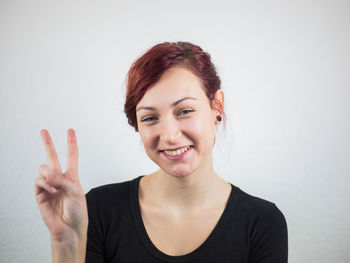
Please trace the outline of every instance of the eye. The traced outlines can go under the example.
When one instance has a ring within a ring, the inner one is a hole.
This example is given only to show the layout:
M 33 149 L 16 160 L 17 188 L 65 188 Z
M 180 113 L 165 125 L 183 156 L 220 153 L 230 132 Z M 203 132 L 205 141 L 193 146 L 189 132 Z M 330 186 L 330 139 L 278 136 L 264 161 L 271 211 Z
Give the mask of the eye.
M 178 114 L 179 115 L 185 115 L 191 112 L 194 112 L 194 110 L 188 109 L 183 109 L 185 110 L 181 110 Z
M 142 122 L 147 122 L 156 120 L 156 117 L 152 116 L 147 116 L 149 117 L 145 117 L 145 118 L 140 121 Z

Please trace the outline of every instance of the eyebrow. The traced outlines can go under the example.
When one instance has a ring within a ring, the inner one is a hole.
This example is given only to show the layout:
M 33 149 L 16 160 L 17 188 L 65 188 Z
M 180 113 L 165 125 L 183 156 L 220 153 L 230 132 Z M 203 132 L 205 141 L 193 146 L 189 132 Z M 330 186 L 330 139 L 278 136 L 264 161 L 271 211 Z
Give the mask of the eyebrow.
M 190 97 L 187 97 L 183 98 L 173 103 L 171 106 L 174 107 L 183 101 L 188 99 L 197 100 L 196 98 Z M 145 106 L 141 106 L 135 111 L 138 112 L 140 110 L 153 110 L 157 109 L 155 107 Z

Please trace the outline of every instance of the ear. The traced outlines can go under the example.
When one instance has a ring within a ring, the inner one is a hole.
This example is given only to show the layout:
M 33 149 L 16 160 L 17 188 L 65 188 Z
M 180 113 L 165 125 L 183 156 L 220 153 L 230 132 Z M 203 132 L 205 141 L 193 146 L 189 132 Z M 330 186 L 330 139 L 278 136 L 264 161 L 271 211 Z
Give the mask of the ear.
M 222 114 L 224 110 L 224 92 L 220 89 L 218 89 L 215 94 L 214 103 L 215 110 L 213 111 L 214 115 L 215 123 L 216 124 L 222 123 L 216 120 L 217 115 L 221 115 L 219 116 L 223 117 Z
M 215 94 L 215 97 L 216 101 L 215 101 L 217 109 L 219 109 L 221 112 L 224 111 L 224 92 L 220 89 L 218 89 Z

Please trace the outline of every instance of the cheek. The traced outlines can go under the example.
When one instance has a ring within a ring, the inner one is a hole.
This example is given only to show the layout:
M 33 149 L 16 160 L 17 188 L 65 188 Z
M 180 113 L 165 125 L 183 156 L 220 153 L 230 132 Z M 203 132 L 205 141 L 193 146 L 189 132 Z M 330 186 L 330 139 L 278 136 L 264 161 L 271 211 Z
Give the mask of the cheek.
M 155 133 L 152 129 L 146 128 L 148 129 L 140 129 L 139 132 L 141 139 L 146 149 L 149 147 L 152 147 L 155 142 Z
M 187 127 L 183 129 L 188 132 L 188 136 L 194 137 L 193 139 L 197 140 L 197 143 L 203 141 L 201 140 L 206 140 L 211 138 L 214 134 L 215 131 L 214 128 L 215 125 L 211 123 L 209 118 L 206 117 L 208 116 L 199 116 L 196 118 L 192 118 L 185 122 L 183 127 Z
M 199 136 L 199 135 L 203 133 L 205 128 L 206 128 L 200 118 L 192 118 L 194 119 L 189 119 L 184 125 L 186 130 L 193 135 Z

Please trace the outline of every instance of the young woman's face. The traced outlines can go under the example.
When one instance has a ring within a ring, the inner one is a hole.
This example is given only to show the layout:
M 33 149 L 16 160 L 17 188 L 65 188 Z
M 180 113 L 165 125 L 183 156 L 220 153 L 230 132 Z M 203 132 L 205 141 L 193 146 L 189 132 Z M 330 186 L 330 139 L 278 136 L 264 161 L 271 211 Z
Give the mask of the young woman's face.
M 209 101 L 201 85 L 200 79 L 196 76 L 188 69 L 179 67 L 174 67 L 164 73 L 158 82 L 151 87 L 137 105 L 136 109 L 138 128 L 146 153 L 163 171 L 170 175 L 181 177 L 192 173 L 211 162 L 215 131 L 216 117 L 218 113 L 210 107 Z

